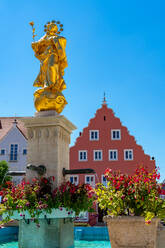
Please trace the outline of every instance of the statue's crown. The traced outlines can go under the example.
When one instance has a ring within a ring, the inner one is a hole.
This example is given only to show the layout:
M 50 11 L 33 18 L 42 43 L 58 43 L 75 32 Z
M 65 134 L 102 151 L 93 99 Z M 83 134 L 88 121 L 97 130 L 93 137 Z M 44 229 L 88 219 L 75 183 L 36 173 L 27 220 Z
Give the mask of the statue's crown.
M 63 24 L 59 23 L 61 22 L 59 21 L 52 20 L 51 22 L 47 22 L 46 26 L 45 24 L 44 26 L 44 30 L 48 35 L 50 31 L 55 27 L 57 27 L 56 31 L 55 29 L 54 32 L 56 34 L 60 34 L 63 30 Z

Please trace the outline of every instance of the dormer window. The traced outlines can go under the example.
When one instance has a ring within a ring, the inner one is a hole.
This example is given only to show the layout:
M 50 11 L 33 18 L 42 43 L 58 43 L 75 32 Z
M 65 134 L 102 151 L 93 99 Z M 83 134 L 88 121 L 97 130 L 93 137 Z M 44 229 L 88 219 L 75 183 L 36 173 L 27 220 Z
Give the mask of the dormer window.
M 115 129 L 111 130 L 111 140 L 121 140 L 121 130 L 119 129 Z
M 91 141 L 95 140 L 99 140 L 99 130 L 90 130 L 89 136 L 90 134 L 90 139 Z

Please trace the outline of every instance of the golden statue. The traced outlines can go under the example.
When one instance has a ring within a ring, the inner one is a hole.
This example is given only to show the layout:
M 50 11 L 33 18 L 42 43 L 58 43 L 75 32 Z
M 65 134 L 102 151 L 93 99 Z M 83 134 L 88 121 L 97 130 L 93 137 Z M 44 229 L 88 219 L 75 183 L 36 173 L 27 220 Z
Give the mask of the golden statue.
M 66 43 L 66 39 L 58 34 L 63 30 L 63 25 L 58 21 L 48 22 L 45 26 L 45 31 L 46 33 L 40 40 L 32 42 L 32 49 L 34 50 L 36 58 L 40 60 L 40 71 L 35 81 L 34 82 L 33 86 L 42 88 L 34 92 L 34 101 L 35 107 L 37 111 L 54 110 L 58 113 L 61 113 L 64 107 L 67 103 L 65 98 L 61 92 L 67 87 L 63 78 L 64 74 L 64 70 L 67 66 L 67 60 L 65 51 Z M 35 36 L 35 30 L 33 27 L 34 23 L 32 21 L 30 24 L 33 29 L 33 41 Z

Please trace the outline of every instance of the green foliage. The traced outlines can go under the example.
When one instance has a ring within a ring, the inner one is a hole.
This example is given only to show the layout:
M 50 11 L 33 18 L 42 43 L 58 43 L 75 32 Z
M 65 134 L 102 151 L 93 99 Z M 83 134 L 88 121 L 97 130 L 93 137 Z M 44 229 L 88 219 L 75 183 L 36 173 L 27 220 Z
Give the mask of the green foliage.
M 11 177 L 6 175 L 9 169 L 8 166 L 7 162 L 3 160 L 4 161 L 0 161 L 0 187 L 5 187 L 6 186 L 6 182 L 9 181 L 11 181 Z
M 150 223 L 151 219 L 158 216 L 161 220 L 165 218 L 165 201 L 159 197 L 161 190 L 157 180 L 160 176 L 156 169 L 150 173 L 145 169 L 141 167 L 136 170 L 136 174 L 132 176 L 124 175 L 119 172 L 112 173 L 113 170 L 107 169 L 105 173 L 105 178 L 106 176 L 108 182 L 106 187 L 101 184 L 99 184 L 96 190 L 97 200 L 101 209 L 106 209 L 109 215 L 115 216 L 126 215 L 141 216 L 145 217 L 146 223 Z
M 16 210 L 21 213 L 28 210 L 31 216 L 31 218 L 35 218 L 37 223 L 37 218 L 43 209 L 49 214 L 53 208 L 62 210 L 62 208 L 68 209 L 70 215 L 71 211 L 75 211 L 77 216 L 81 211 L 91 211 L 93 203 L 94 197 L 94 192 L 90 186 L 85 184 L 79 185 L 75 185 L 69 182 L 63 183 L 58 187 L 54 189 L 52 188 L 54 177 L 48 177 L 50 178 L 33 179 L 32 183 L 27 182 L 23 182 L 16 186 L 12 182 L 8 183 L 8 187 L 3 189 L 0 193 L 2 196 L 2 201 L 1 212 L 7 212 L 9 218 L 13 215 L 13 211 Z M 8 218 L 3 221 L 5 222 L 8 221 Z

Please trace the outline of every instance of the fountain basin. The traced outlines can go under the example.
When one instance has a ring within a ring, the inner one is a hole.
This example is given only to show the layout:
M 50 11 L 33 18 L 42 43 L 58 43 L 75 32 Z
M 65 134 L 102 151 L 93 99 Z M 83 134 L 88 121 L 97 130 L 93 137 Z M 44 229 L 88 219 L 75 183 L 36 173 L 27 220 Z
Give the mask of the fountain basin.
M 36 217 L 38 219 L 43 219 L 48 218 L 46 219 L 57 218 L 55 219 L 62 218 L 74 218 L 75 216 L 75 212 L 71 210 L 64 208 L 59 208 L 57 209 L 53 208 L 52 210 L 51 208 L 51 213 L 49 213 L 45 210 L 41 210 L 38 216 L 38 211 Z M 33 218 L 28 210 L 24 211 L 16 210 L 14 210 L 12 214 L 13 215 L 10 215 L 10 219 L 15 219 L 19 220 L 26 219 L 31 219 Z M 4 219 L 9 215 L 6 211 L 4 214 L 3 212 L 2 218 Z

